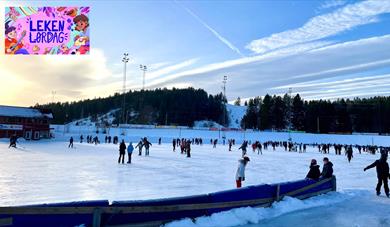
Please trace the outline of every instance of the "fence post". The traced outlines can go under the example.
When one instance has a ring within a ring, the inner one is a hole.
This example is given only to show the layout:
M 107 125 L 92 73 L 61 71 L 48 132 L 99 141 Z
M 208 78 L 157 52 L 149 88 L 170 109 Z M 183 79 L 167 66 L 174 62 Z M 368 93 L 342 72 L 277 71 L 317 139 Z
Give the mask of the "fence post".
M 336 191 L 337 189 L 336 178 L 333 174 L 332 179 L 332 191 Z
M 98 207 L 94 209 L 93 214 L 93 222 L 92 226 L 95 227 L 100 227 L 101 225 L 101 212 L 102 212 L 100 208 L 99 209 Z

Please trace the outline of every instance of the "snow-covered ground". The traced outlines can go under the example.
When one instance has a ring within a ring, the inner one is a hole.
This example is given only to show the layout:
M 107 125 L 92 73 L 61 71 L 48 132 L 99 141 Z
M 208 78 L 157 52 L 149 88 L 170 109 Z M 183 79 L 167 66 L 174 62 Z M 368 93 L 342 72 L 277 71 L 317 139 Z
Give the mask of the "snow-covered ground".
M 229 127 L 234 128 L 241 128 L 241 126 L 240 124 L 246 112 L 247 107 L 245 106 L 238 106 L 230 104 L 228 104 L 227 103 L 226 108 L 228 112 L 229 120 Z
M 150 157 L 139 156 L 134 152 L 132 164 L 117 164 L 118 146 L 111 144 L 93 145 L 77 142 L 80 131 L 86 137 L 87 128 L 71 127 L 68 134 L 58 129 L 55 140 L 30 141 L 20 141 L 19 149 L 8 149 L 8 140 L 0 140 L 0 206 L 101 199 L 118 200 L 150 199 L 155 198 L 180 196 L 207 193 L 234 188 L 237 162 L 241 155 L 236 144 L 230 153 L 227 147 L 220 144 L 214 150 L 209 143 L 209 138 L 218 138 L 221 132 L 215 131 L 167 129 L 128 129 L 122 139 L 135 142 L 141 137 L 148 136 L 153 144 Z M 363 168 L 379 157 L 378 155 L 361 154 L 355 153 L 352 162 L 348 163 L 345 156 L 335 156 L 332 151 L 328 156 L 333 163 L 339 191 L 303 201 L 287 198 L 270 208 L 242 208 L 196 219 L 195 224 L 187 220 L 170 223 L 171 226 L 232 226 L 258 223 L 267 226 L 298 226 L 326 226 L 315 216 L 320 216 L 336 226 L 389 226 L 390 200 L 384 197 L 377 198 L 373 193 L 376 182 L 376 174 L 374 169 L 363 173 Z M 311 159 L 316 158 L 322 166 L 323 155 L 317 152 L 317 148 L 309 147 L 307 153 L 286 152 L 281 149 L 264 151 L 262 155 L 248 151 L 251 160 L 247 167 L 244 186 L 297 180 L 305 177 Z M 293 140 L 299 142 L 337 142 L 344 143 L 390 145 L 390 137 L 361 135 L 334 135 L 292 134 Z M 204 146 L 192 146 L 192 158 L 187 158 L 178 151 L 173 153 L 170 140 L 179 136 L 188 138 L 199 137 L 204 138 Z M 253 132 L 226 132 L 227 138 L 259 140 L 286 140 L 289 133 Z M 71 135 L 75 137 L 75 149 L 67 148 L 67 141 Z M 164 143 L 158 146 L 156 142 L 158 137 L 162 137 Z M 350 222 L 340 220 L 344 217 L 353 218 L 359 216 Z M 342 216 L 343 209 L 352 210 L 347 216 Z M 111 129 L 110 134 L 120 133 L 120 129 Z M 299 222 L 304 217 L 308 222 Z M 94 135 L 92 128 L 89 135 Z M 104 135 L 99 135 L 102 142 Z

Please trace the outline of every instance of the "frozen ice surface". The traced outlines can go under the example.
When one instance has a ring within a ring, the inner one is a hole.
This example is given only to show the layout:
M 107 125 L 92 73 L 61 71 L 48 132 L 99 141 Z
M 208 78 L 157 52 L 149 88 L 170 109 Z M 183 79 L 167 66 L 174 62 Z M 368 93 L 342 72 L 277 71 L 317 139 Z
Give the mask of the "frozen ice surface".
M 219 132 L 164 129 L 126 130 L 126 136 L 119 137 L 134 143 L 141 137 L 148 136 L 153 144 L 149 157 L 140 156 L 134 151 L 132 164 L 117 164 L 118 145 L 104 144 L 103 134 L 99 134 L 103 144 L 95 145 L 78 142 L 79 131 L 83 133 L 85 139 L 88 128 L 72 128 L 65 134 L 59 129 L 54 140 L 29 141 L 19 140 L 18 149 L 8 149 L 8 140 L 0 139 L 0 206 L 103 199 L 114 200 L 134 200 L 172 197 L 207 193 L 234 188 L 237 162 L 242 153 L 238 150 L 239 144 L 234 145 L 232 153 L 228 151 L 228 147 L 220 144 L 214 150 L 209 142 L 209 138 L 218 138 Z M 363 168 L 377 159 L 380 155 L 360 154 L 355 150 L 352 162 L 348 163 L 345 155 L 337 156 L 331 149 L 331 154 L 327 155 L 334 164 L 334 170 L 337 177 L 338 192 L 317 197 L 302 201 L 291 198 L 287 198 L 271 208 L 241 208 L 196 219 L 195 226 L 230 226 L 252 224 L 259 224 L 267 226 L 290 226 L 290 224 L 308 226 L 326 226 L 319 222 L 314 225 L 317 215 L 319 221 L 332 216 L 331 223 L 335 226 L 388 226 L 390 199 L 375 196 L 376 174 L 374 169 L 363 172 Z M 275 152 L 270 148 L 261 155 L 248 151 L 251 160 L 246 169 L 246 180 L 243 186 L 298 180 L 305 177 L 311 159 L 315 157 L 321 166 L 324 155 L 318 152 L 317 148 L 309 147 L 307 153 L 286 152 L 279 147 Z M 292 134 L 294 141 L 307 142 L 311 141 L 368 144 L 373 140 L 377 144 L 386 145 L 390 144 L 390 138 L 385 136 Z M 204 137 L 204 146 L 192 146 L 192 158 L 187 158 L 178 151 L 173 152 L 170 142 L 174 137 L 178 137 L 180 133 L 185 138 Z M 247 132 L 244 136 L 242 132 L 227 132 L 227 138 L 236 138 L 238 143 L 244 138 L 252 140 L 284 140 L 288 138 L 288 133 Z M 72 134 L 75 140 L 75 149 L 67 148 L 67 141 Z M 186 219 L 179 222 L 180 226 L 195 225 L 191 221 Z M 158 137 L 162 137 L 164 142 L 161 146 L 156 143 Z M 111 129 L 110 134 L 120 133 L 118 129 Z M 345 216 L 341 214 L 343 209 L 349 210 Z M 299 223 L 303 216 L 306 222 Z M 340 221 L 344 216 L 347 222 Z M 91 129 L 88 134 L 95 135 Z

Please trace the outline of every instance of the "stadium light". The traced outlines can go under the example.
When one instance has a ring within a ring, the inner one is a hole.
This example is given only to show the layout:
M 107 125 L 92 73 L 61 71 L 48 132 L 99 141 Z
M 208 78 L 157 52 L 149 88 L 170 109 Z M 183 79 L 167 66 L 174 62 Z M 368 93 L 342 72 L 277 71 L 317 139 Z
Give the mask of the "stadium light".
M 147 66 L 146 65 L 142 65 L 141 63 L 140 68 L 142 72 L 143 70 L 143 81 L 142 90 L 146 89 L 145 88 L 145 75 L 147 70 Z

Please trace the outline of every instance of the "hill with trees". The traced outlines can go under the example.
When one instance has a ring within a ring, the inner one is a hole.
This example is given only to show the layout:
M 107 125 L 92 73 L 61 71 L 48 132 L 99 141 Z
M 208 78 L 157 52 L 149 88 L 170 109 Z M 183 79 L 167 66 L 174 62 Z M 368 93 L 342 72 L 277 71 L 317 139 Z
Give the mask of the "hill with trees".
M 80 101 L 50 103 L 42 105 L 38 104 L 35 106 L 38 108 L 51 109 L 54 116 L 53 124 L 62 124 L 86 117 L 90 117 L 96 119 L 101 115 L 115 109 L 119 109 L 115 114 L 114 124 L 122 123 L 145 124 L 175 125 L 192 126 L 194 121 L 203 120 L 207 120 L 214 121 L 221 124 L 223 122 L 224 102 L 224 98 L 222 94 L 212 95 L 207 94 L 204 90 L 191 88 L 181 89 L 163 89 L 134 91 L 130 91 L 125 94 L 125 112 L 122 108 L 124 99 L 123 94 L 116 93 L 112 96 L 102 98 L 88 99 Z
M 247 128 L 263 130 L 285 130 L 290 128 L 292 130 L 309 132 L 314 133 L 346 133 L 357 132 L 378 133 L 382 134 L 386 133 L 390 133 L 390 97 L 379 97 L 346 99 L 340 99 L 332 101 L 326 100 L 314 100 L 306 101 L 301 98 L 299 94 L 292 97 L 288 95 L 280 96 L 270 96 L 268 94 L 262 98 L 258 97 L 250 99 L 247 103 L 247 111 L 241 123 L 242 128 Z

